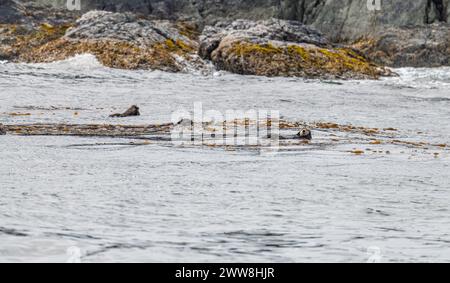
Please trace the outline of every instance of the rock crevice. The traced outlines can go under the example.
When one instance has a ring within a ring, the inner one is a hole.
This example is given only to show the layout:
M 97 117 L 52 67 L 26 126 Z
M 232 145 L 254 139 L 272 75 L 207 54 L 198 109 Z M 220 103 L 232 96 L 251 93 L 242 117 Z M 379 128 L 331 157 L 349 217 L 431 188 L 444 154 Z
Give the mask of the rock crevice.
M 428 2 L 426 8 L 426 14 L 425 23 L 428 24 L 432 23 L 435 21 L 441 22 L 445 22 L 445 24 L 448 20 L 447 7 L 448 3 L 445 2 L 445 0 L 428 0 Z

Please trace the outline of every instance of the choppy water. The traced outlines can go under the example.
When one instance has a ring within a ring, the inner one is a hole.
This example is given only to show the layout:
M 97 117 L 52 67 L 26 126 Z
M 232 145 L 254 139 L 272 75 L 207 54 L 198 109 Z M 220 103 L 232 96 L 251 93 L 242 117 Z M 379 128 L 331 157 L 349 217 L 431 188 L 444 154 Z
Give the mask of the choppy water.
M 0 136 L 0 261 L 67 261 L 67 248 L 74 246 L 80 248 L 83 262 L 112 261 L 155 262 L 178 261 L 248 261 L 269 262 L 368 261 L 374 246 L 381 251 L 382 261 L 392 262 L 415 261 L 450 262 L 450 158 L 446 149 L 419 150 L 395 145 L 375 145 L 371 147 L 383 152 L 356 156 L 349 153 L 348 149 L 368 147 L 356 140 L 349 144 L 320 147 L 265 156 L 253 152 L 198 148 L 183 148 L 157 144 L 142 146 L 94 146 L 89 144 L 115 142 L 109 138 L 47 137 L 7 136 Z M 192 109 L 194 102 L 203 102 L 203 109 L 278 109 L 287 120 L 322 121 L 378 128 L 394 127 L 400 130 L 400 139 L 450 144 L 450 69 L 399 69 L 400 77 L 374 81 L 332 83 L 299 79 L 246 77 L 220 73 L 209 76 L 142 71 L 112 70 L 101 66 L 88 54 L 66 61 L 43 65 L 32 65 L 0 63 L 0 124 L 32 123 L 118 123 L 106 116 L 135 104 L 140 105 L 142 116 L 121 120 L 120 123 L 138 124 L 170 121 L 171 113 L 179 108 Z M 314 131 L 315 138 L 325 137 L 329 133 Z

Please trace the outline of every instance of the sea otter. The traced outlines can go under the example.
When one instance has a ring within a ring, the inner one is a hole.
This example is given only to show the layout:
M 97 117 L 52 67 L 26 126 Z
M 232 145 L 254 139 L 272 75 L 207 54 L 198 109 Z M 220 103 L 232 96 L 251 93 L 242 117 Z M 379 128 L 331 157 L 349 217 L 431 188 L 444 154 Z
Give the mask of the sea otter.
M 279 138 L 282 140 L 293 140 L 297 139 L 306 140 L 312 140 L 312 134 L 310 130 L 305 128 L 306 129 L 301 129 L 296 135 L 280 136 Z
M 6 130 L 4 126 L 2 125 L 4 124 L 0 124 L 0 135 L 6 135 Z
M 135 105 L 133 105 L 125 112 L 121 114 L 113 114 L 109 116 L 112 117 L 125 117 L 136 116 L 140 116 L 139 107 L 138 107 Z
M 312 140 L 312 134 L 310 130 L 305 128 L 305 129 L 300 130 L 298 134 L 297 135 L 298 138 L 301 139 Z

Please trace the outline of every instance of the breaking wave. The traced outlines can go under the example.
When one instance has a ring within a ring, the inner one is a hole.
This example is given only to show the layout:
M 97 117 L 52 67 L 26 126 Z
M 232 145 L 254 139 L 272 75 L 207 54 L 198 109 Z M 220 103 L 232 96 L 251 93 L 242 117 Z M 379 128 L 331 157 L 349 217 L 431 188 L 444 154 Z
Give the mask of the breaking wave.
M 445 86 L 450 86 L 450 67 L 441 67 L 439 68 L 405 68 L 393 69 L 398 74 L 400 77 L 385 79 L 401 86 L 405 86 L 417 88 L 433 88 Z
M 34 63 L 29 65 L 37 67 L 47 67 L 59 69 L 62 68 L 65 70 L 89 70 L 102 69 L 107 68 L 99 62 L 95 56 L 91 54 L 80 54 L 73 57 L 64 60 L 47 63 Z

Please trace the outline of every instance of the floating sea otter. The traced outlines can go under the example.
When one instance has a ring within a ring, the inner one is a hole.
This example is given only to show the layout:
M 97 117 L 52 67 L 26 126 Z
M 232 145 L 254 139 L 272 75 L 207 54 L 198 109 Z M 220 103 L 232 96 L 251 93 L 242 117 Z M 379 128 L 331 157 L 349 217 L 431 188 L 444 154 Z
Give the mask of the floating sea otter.
M 113 114 L 109 116 L 115 118 L 120 117 L 125 117 L 136 116 L 140 116 L 139 107 L 138 107 L 135 105 L 133 105 L 125 112 L 121 114 Z
M 303 139 L 312 140 L 312 134 L 310 130 L 308 129 L 302 129 L 297 135 L 298 138 Z
M 303 140 L 312 140 L 312 131 L 306 128 L 302 128 L 297 134 L 293 135 L 279 135 L 279 139 L 284 140 L 294 140 L 298 139 Z M 175 126 L 179 126 L 188 127 L 192 128 L 194 126 L 194 122 L 192 120 L 188 119 L 183 119 L 173 125 Z M 211 123 L 205 122 L 203 122 L 202 125 L 204 127 L 208 126 Z M 272 135 L 268 135 L 267 138 L 272 138 Z M 238 136 L 235 133 L 234 136 Z
M 6 135 L 6 130 L 4 126 L 2 125 L 4 124 L 0 124 L 0 135 Z
M 312 134 L 310 130 L 305 128 L 306 129 L 302 129 L 295 135 L 280 135 L 280 139 L 283 140 L 293 140 L 297 139 L 312 140 Z

